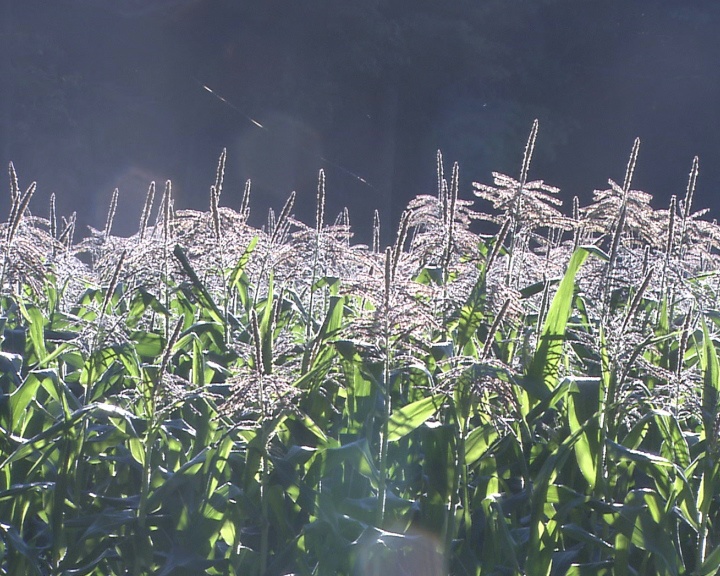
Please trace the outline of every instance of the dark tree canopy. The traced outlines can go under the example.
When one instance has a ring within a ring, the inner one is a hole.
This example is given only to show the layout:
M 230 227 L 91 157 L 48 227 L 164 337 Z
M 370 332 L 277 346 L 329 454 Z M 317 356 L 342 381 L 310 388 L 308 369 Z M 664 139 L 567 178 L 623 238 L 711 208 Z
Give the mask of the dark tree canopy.
M 720 138 L 714 129 L 720 78 L 712 55 L 718 53 L 720 8 L 712 1 L 681 4 L 664 0 L 649 5 L 639 0 L 612 0 L 600 3 L 569 0 L 518 1 L 342 0 L 242 2 L 235 0 L 64 0 L 56 2 L 2 0 L 0 71 L 4 79 L 0 104 L 0 148 L 3 162 L 14 160 L 22 179 L 39 181 L 38 203 L 56 191 L 62 213 L 85 206 L 80 223 L 100 225 L 112 188 L 120 186 L 120 210 L 128 215 L 125 233 L 131 233 L 148 181 L 171 178 L 183 205 L 204 208 L 217 154 L 228 147 L 228 192 L 222 201 L 233 206 L 245 179 L 253 178 L 255 218 L 269 206 L 279 207 L 291 189 L 299 191 L 299 216 L 307 216 L 319 167 L 328 171 L 330 209 L 336 212 L 348 204 L 357 229 L 367 228 L 376 207 L 389 225 L 412 195 L 432 191 L 434 151 L 441 147 L 449 161 L 459 160 L 466 198 L 473 180 L 490 181 L 490 171 L 517 172 L 525 138 L 534 117 L 540 119 L 535 175 L 562 187 L 565 196 L 585 195 L 621 173 L 634 136 L 643 138 L 637 182 L 663 202 L 682 187 L 693 155 L 701 156 L 700 194 L 720 179 L 711 160 Z

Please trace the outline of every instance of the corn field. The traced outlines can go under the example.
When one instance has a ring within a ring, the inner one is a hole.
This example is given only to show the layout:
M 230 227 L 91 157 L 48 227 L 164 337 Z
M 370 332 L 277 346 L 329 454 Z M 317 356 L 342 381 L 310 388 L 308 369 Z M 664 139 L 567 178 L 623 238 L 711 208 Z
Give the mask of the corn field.
M 492 185 L 473 183 L 474 200 L 462 199 L 458 165 L 447 174 L 438 152 L 437 194 L 417 196 L 406 208 L 392 242 L 382 245 L 377 212 L 371 246 L 354 243 L 347 210 L 331 221 L 325 213 L 325 175 L 319 173 L 315 222 L 309 226 L 293 218 L 294 195 L 258 229 L 250 225 L 251 185 L 248 181 L 239 211 L 221 206 L 226 156 L 221 155 L 207 213 L 176 209 L 169 181 L 161 193 L 151 184 L 136 235 L 126 238 L 111 234 L 119 193 L 111 196 L 105 228 L 75 242 L 75 218 L 56 215 L 54 197 L 48 209 L 29 211 L 36 184 L 24 189 L 10 164 L 11 212 L 0 233 L 0 574 L 15 575 L 477 575 L 715 575 L 720 567 L 720 310 L 720 227 L 692 208 L 699 162 L 693 161 L 686 190 L 657 210 L 650 195 L 631 187 L 640 141 L 634 143 L 622 183 L 594 192 L 591 204 L 563 211 L 557 188 L 528 177 L 539 125 L 534 122 L 517 177 L 494 173 Z

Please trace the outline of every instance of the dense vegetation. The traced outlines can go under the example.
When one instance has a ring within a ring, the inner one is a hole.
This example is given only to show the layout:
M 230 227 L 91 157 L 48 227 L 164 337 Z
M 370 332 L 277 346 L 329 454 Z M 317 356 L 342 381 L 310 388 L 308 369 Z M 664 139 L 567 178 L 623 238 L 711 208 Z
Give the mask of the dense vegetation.
M 151 185 L 137 235 L 126 239 L 111 235 L 118 194 L 113 195 L 105 229 L 75 244 L 73 219 L 39 218 L 28 211 L 35 184 L 23 192 L 10 166 L 12 212 L 2 231 L 0 318 L 0 573 L 5 574 L 618 574 L 714 574 L 720 565 L 720 465 L 720 365 L 717 352 L 720 229 L 691 208 L 699 164 L 694 160 L 685 197 L 661 211 L 651 208 L 650 195 L 630 188 L 640 142 L 634 145 L 623 183 L 595 192 L 592 204 L 562 214 L 554 187 L 527 179 L 538 123 L 533 124 L 518 179 L 495 173 L 493 186 L 474 184 L 475 194 L 493 207 L 476 212 L 471 201 L 460 199 L 457 164 L 448 179 L 438 154 L 438 195 L 419 196 L 406 208 L 393 244 L 381 250 L 378 221 L 372 246 L 353 245 L 347 211 L 330 226 L 325 218 L 325 178 L 320 172 L 315 226 L 306 226 L 292 218 L 294 197 L 261 230 L 248 225 L 250 183 L 238 212 L 220 206 L 225 157 L 221 158 L 207 213 L 176 210 L 168 181 L 152 222 L 156 189 Z M 496 229 L 495 234 L 477 234 L 477 219 Z

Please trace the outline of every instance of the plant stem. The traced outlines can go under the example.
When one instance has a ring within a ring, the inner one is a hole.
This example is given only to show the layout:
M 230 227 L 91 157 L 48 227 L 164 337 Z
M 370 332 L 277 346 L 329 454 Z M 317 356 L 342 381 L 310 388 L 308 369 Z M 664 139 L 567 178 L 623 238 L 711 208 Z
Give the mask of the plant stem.
M 383 406 L 384 410 L 381 435 L 379 473 L 379 504 L 377 518 L 377 525 L 380 527 L 384 524 L 386 503 L 386 484 L 387 466 L 388 436 L 389 422 L 391 415 L 390 352 L 390 344 L 389 331 L 387 327 L 388 322 L 386 315 L 385 325 L 386 323 L 385 338 L 385 357 L 383 375 Z
M 268 513 L 267 489 L 269 481 L 269 466 L 266 434 L 263 422 L 263 428 L 261 432 L 262 438 L 262 463 L 260 492 L 261 508 L 261 532 L 260 555 L 260 576 L 265 576 L 267 569 L 268 558 L 269 552 L 269 527 L 270 523 Z

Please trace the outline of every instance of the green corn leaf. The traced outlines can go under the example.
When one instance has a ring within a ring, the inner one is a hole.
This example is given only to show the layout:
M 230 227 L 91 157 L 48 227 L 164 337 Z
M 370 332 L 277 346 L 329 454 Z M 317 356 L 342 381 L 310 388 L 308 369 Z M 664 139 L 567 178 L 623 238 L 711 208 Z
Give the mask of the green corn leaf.
M 268 332 L 272 318 L 274 294 L 274 275 L 271 270 L 268 280 L 267 295 L 263 305 L 263 310 L 261 316 L 259 313 L 259 328 L 261 335 L 265 336 Z
M 611 552 L 613 548 L 611 544 L 577 524 L 571 523 L 562 526 L 561 531 L 565 537 L 582 543 L 587 551 L 589 547 L 599 549 L 606 553 Z
M 13 354 L 5 352 L 0 352 L 0 382 L 6 379 L 10 381 L 15 386 L 21 385 L 22 381 L 21 374 L 23 363 L 23 357 L 18 354 Z
M 308 431 L 312 433 L 320 444 L 321 447 L 338 447 L 337 442 L 333 439 L 328 437 L 319 425 L 308 416 L 305 415 L 295 417 Z
M 600 447 L 600 431 L 597 422 L 599 380 L 595 379 L 574 380 L 570 393 L 566 397 L 567 401 L 568 419 L 571 432 L 581 431 L 578 439 L 574 446 L 574 450 L 579 469 L 593 492 L 598 478 L 598 469 L 601 452 Z
M 690 453 L 686 438 L 683 434 L 679 424 L 674 415 L 666 411 L 660 410 L 653 410 L 648 416 L 654 420 L 663 438 L 663 443 L 661 451 L 662 456 L 676 464 L 680 469 L 684 470 L 691 464 Z
M 702 461 L 703 469 L 700 485 L 698 491 L 698 502 L 697 507 L 703 517 L 707 517 L 714 499 L 715 501 L 717 480 L 720 475 L 720 462 L 713 463 L 710 458 L 706 457 Z
M 628 576 L 634 572 L 630 572 L 630 564 L 631 542 L 630 538 L 620 531 L 616 534 L 614 547 L 615 551 L 614 564 L 614 576 Z
M 48 354 L 46 347 L 44 330 L 46 321 L 40 308 L 33 305 L 26 307 L 22 301 L 18 299 L 18 305 L 22 314 L 29 326 L 28 334 L 32 346 L 38 361 L 42 362 Z
M 544 400 L 557 385 L 560 365 L 562 358 L 566 327 L 572 308 L 576 274 L 591 252 L 580 246 L 572 256 L 565 274 L 557 290 L 547 313 L 536 351 L 522 384 L 525 389 L 534 396 L 534 400 Z
M 547 503 L 551 485 L 571 454 L 575 445 L 587 424 L 587 422 L 564 439 L 560 445 L 545 461 L 535 479 L 532 495 L 530 523 L 530 537 L 528 554 L 526 564 L 526 576 L 548 576 L 551 570 L 553 553 L 556 540 L 559 535 L 559 526 L 550 524 L 547 520 L 548 514 Z
M 327 475 L 343 466 L 348 466 L 369 480 L 374 489 L 379 486 L 379 473 L 375 465 L 367 440 L 363 439 L 348 443 L 336 448 L 332 447 L 319 449 L 308 462 L 308 469 L 316 469 L 321 476 Z
M 412 279 L 416 282 L 428 286 L 435 285 L 439 286 L 442 285 L 443 279 L 443 271 L 441 267 L 427 265 Z
M 128 438 L 128 444 L 132 456 L 138 464 L 142 467 L 145 465 L 145 448 L 141 439 L 139 438 Z
M 125 509 L 121 510 L 105 510 L 101 513 L 83 520 L 90 523 L 76 543 L 79 544 L 91 539 L 99 536 L 106 537 L 112 537 L 117 535 L 116 530 L 121 527 L 133 523 L 136 519 L 136 512 L 131 509 Z
M 716 422 L 720 397 L 720 364 L 715 346 L 708 330 L 707 325 L 703 319 L 702 323 L 703 335 L 703 344 L 701 360 L 701 366 L 703 377 L 702 402 L 702 418 L 705 437 L 708 442 L 715 442 L 716 436 Z
M 560 280 L 556 278 L 554 279 L 549 279 L 545 281 L 536 282 L 530 285 L 525 287 L 520 290 L 520 294 L 522 298 L 528 298 L 535 295 L 541 293 L 548 286 L 554 286 L 558 284 Z
M 42 361 L 37 364 L 38 368 L 43 368 L 47 366 L 52 362 L 58 358 L 73 350 L 77 350 L 77 345 L 73 343 L 69 342 L 64 342 L 58 346 L 56 346 L 54 350 L 47 355 Z
M 631 543 L 641 549 L 650 552 L 656 563 L 656 570 L 664 569 L 667 574 L 674 576 L 679 575 L 682 562 L 671 539 L 670 527 L 664 512 L 664 502 L 662 498 L 657 492 L 646 489 L 639 489 L 630 492 L 623 507 L 624 511 L 623 516 L 626 521 L 634 522 L 630 529 L 625 529 L 625 536 L 630 538 Z
M 611 559 L 607 561 L 603 561 L 578 564 L 572 564 L 564 575 L 566 576 L 612 576 L 614 563 Z
M 533 422 L 544 417 L 549 410 L 556 410 L 560 408 L 572 386 L 574 386 L 579 379 L 574 377 L 568 377 L 563 379 L 547 398 L 539 402 L 527 413 L 526 420 L 529 422 Z
M 456 426 L 444 425 L 432 427 L 426 426 L 419 429 L 424 457 L 423 463 L 423 471 L 427 488 L 426 499 L 432 503 L 437 504 L 444 510 L 452 494 L 456 468 L 455 456 L 456 452 Z
M 388 424 L 388 442 L 394 442 L 405 436 L 416 429 L 436 413 L 442 405 L 446 396 L 445 394 L 436 394 L 411 403 L 397 410 L 393 411 Z
M 502 501 L 498 495 L 493 494 L 482 500 L 480 504 L 486 517 L 485 524 L 489 533 L 487 537 L 490 545 L 486 545 L 488 556 L 485 564 L 487 568 L 492 570 L 499 561 L 509 562 L 515 574 L 521 574 L 519 562 L 517 556 L 518 545 L 508 527 L 502 505 Z M 491 573 L 495 573 L 494 569 Z
M 379 499 L 375 496 L 361 498 L 348 498 L 342 501 L 338 506 L 338 512 L 344 514 L 371 526 L 377 513 L 377 509 L 379 505 Z M 390 518 L 401 518 L 409 513 L 415 503 L 414 501 L 402 499 L 390 492 L 387 496 L 386 501 L 386 512 Z
M 706 558 L 703 563 L 696 572 L 696 576 L 716 576 L 720 570 L 720 546 L 716 546 L 713 550 Z
M 214 450 L 210 452 L 211 457 L 205 462 L 205 470 L 209 477 L 205 497 L 206 502 L 216 491 L 220 483 L 224 478 L 229 456 L 234 445 L 233 439 L 229 437 L 225 437 Z
M 55 486 L 55 482 L 27 482 L 29 483 L 14 484 L 5 490 L 0 490 L 0 501 L 4 500 L 17 498 L 22 496 L 29 492 L 37 492 L 41 493 L 45 491 L 52 490 Z
M 4 522 L 0 522 L 0 542 L 7 542 L 10 549 L 24 557 L 21 561 L 15 563 L 18 569 L 12 572 L 13 576 L 23 574 L 33 574 L 40 575 L 45 572 L 41 567 L 40 559 L 36 547 L 26 542 L 18 531 L 17 528 Z
M 474 429 L 470 432 L 465 440 L 465 462 L 468 467 L 472 467 L 475 463 L 485 455 L 492 444 L 496 441 L 499 436 L 498 430 L 493 424 L 489 423 Z
M 10 396 L 9 403 L 11 417 L 10 426 L 10 430 L 14 433 L 19 433 L 19 425 L 27 416 L 26 412 L 29 405 L 36 396 L 38 390 L 46 378 L 53 378 L 57 379 L 57 374 L 53 372 L 43 371 L 31 371 L 23 382 Z
M 480 268 L 480 274 L 464 305 L 460 310 L 456 321 L 457 325 L 455 339 L 457 345 L 457 349 L 461 350 L 465 348 L 477 331 L 485 316 L 487 292 L 486 277 L 486 269 L 484 265 Z
M 558 504 L 564 508 L 572 508 L 579 505 L 587 503 L 590 501 L 590 497 L 580 493 L 565 485 L 561 484 L 552 484 L 548 486 L 546 497 L 549 504 Z
M 255 248 L 257 245 L 259 237 L 255 235 L 251 240 L 232 271 L 229 277 L 228 282 L 230 286 L 236 289 L 241 293 L 245 290 L 247 281 L 244 277 L 245 273 L 245 269 Z
M 672 491 L 668 499 L 669 502 L 674 502 L 677 510 L 683 520 L 697 532 L 700 528 L 698 520 L 699 516 L 699 512 L 697 508 L 696 495 L 695 490 L 684 474 L 679 471 L 676 474 Z
M 495 376 L 497 371 L 483 363 L 474 363 L 463 370 L 463 371 L 456 380 L 453 389 L 453 394 L 454 412 L 460 429 L 463 430 L 472 410 L 475 406 L 476 399 L 475 392 L 478 380 L 488 376 Z
M 650 452 L 635 449 L 631 449 L 609 440 L 607 440 L 608 446 L 611 452 L 620 460 L 630 461 L 642 464 L 648 464 L 662 468 L 673 468 L 673 463 L 665 458 L 656 455 Z
M 344 306 L 346 301 L 344 297 L 336 296 L 330 296 L 327 311 L 325 317 L 316 337 L 318 340 L 323 341 L 336 335 L 337 331 L 342 327 L 342 322 L 344 310 Z
M 65 433 L 75 426 L 91 412 L 96 409 L 96 405 L 88 405 L 74 412 L 69 417 L 62 421 L 49 427 L 43 431 L 28 439 L 24 442 L 4 459 L 0 464 L 0 472 L 14 462 L 23 459 L 37 450 L 42 450 L 50 444 L 57 442 L 59 436 Z
M 192 343 L 192 358 L 191 381 L 193 385 L 201 387 L 205 385 L 205 359 L 202 344 L 199 338 L 195 337 Z
M 134 290 L 134 294 L 129 304 L 125 320 L 126 324 L 132 328 L 136 327 L 143 317 L 148 310 L 164 316 L 171 314 L 152 292 L 151 294 L 146 288 L 141 286 Z
M 160 356 L 164 349 L 165 343 L 162 336 L 156 333 L 140 330 L 131 332 L 129 340 L 133 343 L 136 353 L 143 358 L 154 359 Z
M 198 293 L 205 310 L 215 322 L 224 325 L 225 323 L 223 315 L 204 284 L 200 279 L 195 271 L 181 246 L 178 243 L 173 250 L 173 254 L 180 264 L 184 272 L 187 274 Z
M 201 452 L 185 463 L 173 473 L 169 474 L 159 486 L 153 490 L 148 499 L 148 507 L 153 508 L 159 505 L 165 498 L 169 498 L 174 491 L 179 490 L 184 483 L 192 482 L 201 472 L 208 457 L 208 454 L 211 449 L 206 446 Z

